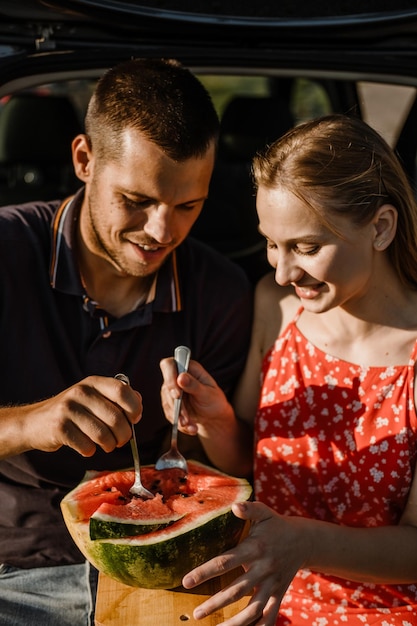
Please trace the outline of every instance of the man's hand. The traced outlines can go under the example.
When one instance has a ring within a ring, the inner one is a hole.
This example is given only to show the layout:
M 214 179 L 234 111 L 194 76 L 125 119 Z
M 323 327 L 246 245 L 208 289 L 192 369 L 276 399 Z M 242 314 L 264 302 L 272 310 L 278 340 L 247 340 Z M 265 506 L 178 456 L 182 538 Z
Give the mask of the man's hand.
M 131 438 L 132 424 L 138 422 L 142 413 L 142 400 L 139 393 L 119 380 L 108 377 L 90 376 L 53 397 L 36 404 L 0 409 L 0 446 L 2 458 L 27 450 L 34 449 L 50 452 L 58 450 L 62 446 L 69 446 L 85 457 L 93 456 L 98 445 L 106 452 L 110 452 L 116 448 L 122 446 Z

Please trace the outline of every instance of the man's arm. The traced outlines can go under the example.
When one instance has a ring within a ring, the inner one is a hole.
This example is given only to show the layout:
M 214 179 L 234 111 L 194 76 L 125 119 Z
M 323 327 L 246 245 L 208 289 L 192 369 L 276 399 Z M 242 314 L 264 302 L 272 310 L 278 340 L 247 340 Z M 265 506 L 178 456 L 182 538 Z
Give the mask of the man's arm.
M 19 454 L 25 451 L 35 449 L 48 452 L 56 451 L 62 446 L 69 446 L 84 456 L 88 457 L 93 455 L 98 445 L 107 453 L 125 444 L 131 438 L 131 424 L 139 421 L 142 410 L 141 395 L 122 382 L 112 378 L 91 376 L 74 385 L 55 396 L 37 403 L 18 406 L 0 408 L 0 459 Z

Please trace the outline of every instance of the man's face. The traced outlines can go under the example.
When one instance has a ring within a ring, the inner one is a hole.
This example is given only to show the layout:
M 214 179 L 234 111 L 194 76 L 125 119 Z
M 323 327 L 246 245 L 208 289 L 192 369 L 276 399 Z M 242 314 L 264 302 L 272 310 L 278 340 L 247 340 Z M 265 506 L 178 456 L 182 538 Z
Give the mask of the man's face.
M 182 162 L 173 161 L 137 130 L 127 129 L 122 136 L 123 157 L 115 162 L 110 159 L 100 164 L 92 152 L 88 157 L 88 168 L 83 179 L 86 184 L 85 198 L 80 216 L 81 236 L 90 253 L 106 262 L 122 274 L 139 277 L 149 276 L 157 271 L 171 252 L 184 240 L 201 211 L 207 194 L 214 161 L 215 149 L 213 145 L 203 158 L 192 158 Z

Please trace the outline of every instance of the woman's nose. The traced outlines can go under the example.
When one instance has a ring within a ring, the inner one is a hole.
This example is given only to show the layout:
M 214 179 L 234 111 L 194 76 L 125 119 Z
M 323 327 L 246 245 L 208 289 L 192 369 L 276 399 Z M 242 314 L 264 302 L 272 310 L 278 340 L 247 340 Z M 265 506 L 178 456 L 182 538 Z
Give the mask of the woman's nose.
M 282 286 L 286 286 L 294 282 L 296 282 L 304 275 L 304 271 L 293 257 L 291 254 L 280 254 L 278 256 L 275 268 L 275 281 Z

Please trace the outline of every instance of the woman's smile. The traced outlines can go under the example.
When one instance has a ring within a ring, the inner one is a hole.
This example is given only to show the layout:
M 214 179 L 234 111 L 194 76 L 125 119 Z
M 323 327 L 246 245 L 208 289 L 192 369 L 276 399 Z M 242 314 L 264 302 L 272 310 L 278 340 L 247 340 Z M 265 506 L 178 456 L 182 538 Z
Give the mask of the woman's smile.
M 325 282 L 317 283 L 313 285 L 297 285 L 296 283 L 292 283 L 294 287 L 296 295 L 301 299 L 313 299 L 322 293 Z

